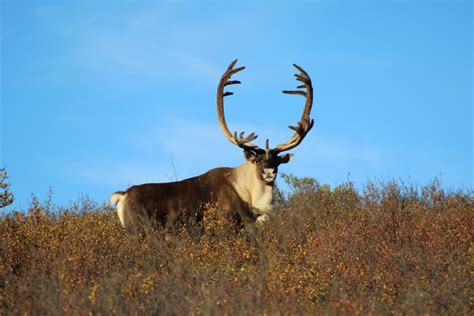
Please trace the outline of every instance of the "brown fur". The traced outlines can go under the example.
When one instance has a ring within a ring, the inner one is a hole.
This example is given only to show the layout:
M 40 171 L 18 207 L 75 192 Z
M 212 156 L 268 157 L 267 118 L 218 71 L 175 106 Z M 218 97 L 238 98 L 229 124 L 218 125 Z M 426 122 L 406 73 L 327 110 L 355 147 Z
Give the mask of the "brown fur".
M 178 220 L 191 218 L 200 221 L 203 214 L 203 207 L 207 204 L 216 203 L 224 210 L 229 211 L 232 219 L 238 224 L 245 220 L 254 221 L 255 217 L 250 206 L 239 197 L 232 183 L 234 177 L 232 168 L 215 168 L 202 175 L 177 182 L 163 183 L 152 183 L 133 186 L 126 190 L 123 200 L 123 226 L 128 229 L 140 228 L 144 222 L 152 221 L 164 225 L 168 231 L 172 229 Z

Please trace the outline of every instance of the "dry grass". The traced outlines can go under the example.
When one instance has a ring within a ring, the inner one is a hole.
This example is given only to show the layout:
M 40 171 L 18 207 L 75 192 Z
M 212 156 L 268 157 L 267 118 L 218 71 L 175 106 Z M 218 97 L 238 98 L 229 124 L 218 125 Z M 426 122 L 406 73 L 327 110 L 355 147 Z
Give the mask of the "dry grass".
M 205 230 L 198 227 L 183 227 L 175 241 L 165 241 L 160 231 L 149 231 L 145 237 L 130 235 L 123 230 L 115 213 L 106 207 L 100 207 L 86 200 L 68 209 L 56 209 L 50 202 L 40 203 L 34 201 L 27 212 L 3 215 L 0 222 L 0 314 L 59 315 L 112 314 L 300 314 L 304 313 L 355 314 L 472 314 L 473 294 L 473 193 L 445 193 L 436 182 L 418 190 L 398 183 L 377 184 L 369 183 L 362 192 L 357 192 L 349 182 L 332 189 L 311 179 L 298 179 L 286 176 L 295 192 L 280 199 L 276 217 L 269 223 L 257 228 L 250 226 L 237 233 L 227 228 L 227 220 L 217 207 L 210 207 L 205 219 Z

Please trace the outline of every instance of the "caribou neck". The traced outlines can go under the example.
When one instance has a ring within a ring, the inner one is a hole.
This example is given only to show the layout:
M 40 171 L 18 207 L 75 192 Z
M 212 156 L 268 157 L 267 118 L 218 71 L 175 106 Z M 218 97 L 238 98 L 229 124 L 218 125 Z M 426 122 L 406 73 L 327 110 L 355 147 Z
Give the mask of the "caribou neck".
M 256 215 L 267 214 L 271 211 L 272 207 L 273 197 L 272 190 L 273 192 L 273 185 L 265 183 L 261 178 L 257 171 L 256 165 L 248 161 L 236 167 L 232 170 L 233 176 L 233 183 L 234 187 L 241 199 L 248 203 L 251 208 Z

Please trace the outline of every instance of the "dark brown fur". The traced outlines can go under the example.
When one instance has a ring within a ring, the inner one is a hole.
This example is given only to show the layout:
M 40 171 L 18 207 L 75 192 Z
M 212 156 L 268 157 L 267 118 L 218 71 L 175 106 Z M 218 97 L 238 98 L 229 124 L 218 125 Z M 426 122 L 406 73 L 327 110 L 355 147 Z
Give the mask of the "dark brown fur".
M 215 168 L 202 175 L 177 182 L 143 184 L 130 187 L 126 192 L 124 219 L 124 227 L 129 228 L 141 227 L 144 221 L 151 221 L 162 225 L 168 230 L 172 230 L 178 220 L 185 219 L 193 219 L 200 221 L 203 215 L 203 207 L 210 204 L 218 203 L 218 207 L 228 212 L 232 220 L 238 225 L 247 220 L 254 221 L 255 217 L 249 205 L 239 197 L 232 184 L 232 168 Z

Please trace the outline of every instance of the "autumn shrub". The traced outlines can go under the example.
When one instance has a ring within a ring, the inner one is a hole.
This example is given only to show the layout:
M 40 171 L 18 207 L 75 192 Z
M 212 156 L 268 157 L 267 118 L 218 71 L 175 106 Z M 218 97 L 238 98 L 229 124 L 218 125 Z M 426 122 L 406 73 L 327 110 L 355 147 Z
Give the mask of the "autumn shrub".
M 10 183 L 6 182 L 9 177 L 7 172 L 4 168 L 0 168 L 0 208 L 2 208 L 9 205 L 13 203 L 14 197 L 13 199 L 13 194 L 10 188 Z
M 34 199 L 28 210 L 4 214 L 0 220 L 0 315 L 57 315 L 114 314 L 125 315 L 162 314 L 346 314 L 472 314 L 473 297 L 472 280 L 474 249 L 472 245 L 474 200 L 472 192 L 446 192 L 437 180 L 419 189 L 399 182 L 377 183 L 370 182 L 362 189 L 357 189 L 351 181 L 332 188 L 309 178 L 297 178 L 289 175 L 284 177 L 290 188 L 290 193 L 280 193 L 274 217 L 261 225 L 248 224 L 238 231 L 225 212 L 216 205 L 208 205 L 202 224 L 184 223 L 179 227 L 175 238 L 167 240 L 160 229 L 148 229 L 144 235 L 129 234 L 122 228 L 115 212 L 86 198 L 68 207 L 55 207 L 51 200 L 41 203 Z

